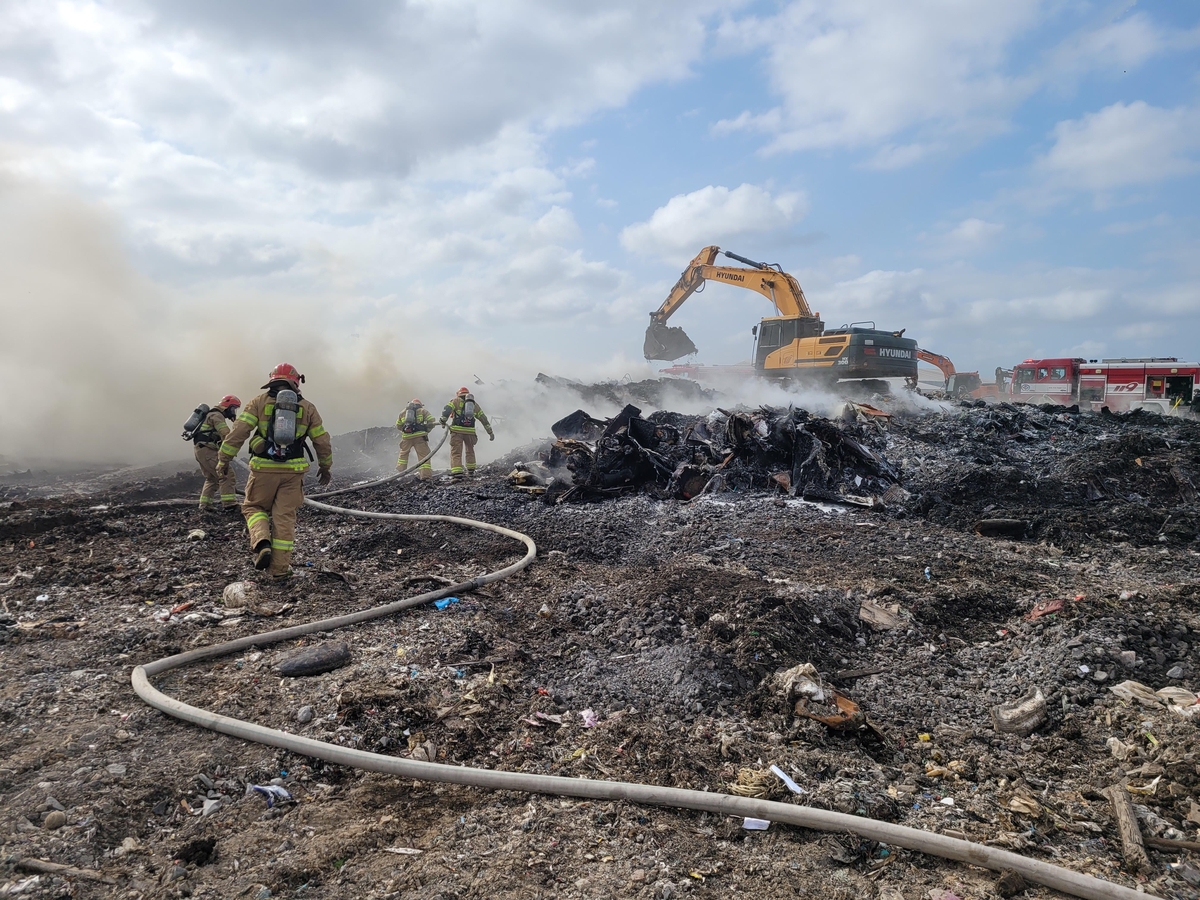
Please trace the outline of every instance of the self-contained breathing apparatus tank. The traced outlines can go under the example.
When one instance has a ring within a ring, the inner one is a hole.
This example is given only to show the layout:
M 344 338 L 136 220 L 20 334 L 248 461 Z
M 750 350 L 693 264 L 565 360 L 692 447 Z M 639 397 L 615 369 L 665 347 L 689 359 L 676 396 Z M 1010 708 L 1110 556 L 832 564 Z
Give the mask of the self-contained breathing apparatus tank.
M 474 399 L 473 394 L 468 393 L 464 399 L 463 418 L 465 426 L 470 427 L 474 425 L 475 413 L 476 405 Z
M 299 399 L 297 393 L 291 390 L 281 390 L 276 394 L 272 425 L 272 441 L 277 452 L 273 455 L 284 456 L 288 447 L 296 441 L 297 427 L 297 412 L 299 408 Z
M 417 426 L 417 411 L 418 407 L 414 404 L 409 404 L 406 410 L 404 422 L 405 422 L 405 430 L 411 431 L 415 431 Z
M 205 420 L 211 409 L 207 404 L 200 404 L 195 409 L 183 427 L 182 439 L 186 441 L 194 440 L 196 433 Z

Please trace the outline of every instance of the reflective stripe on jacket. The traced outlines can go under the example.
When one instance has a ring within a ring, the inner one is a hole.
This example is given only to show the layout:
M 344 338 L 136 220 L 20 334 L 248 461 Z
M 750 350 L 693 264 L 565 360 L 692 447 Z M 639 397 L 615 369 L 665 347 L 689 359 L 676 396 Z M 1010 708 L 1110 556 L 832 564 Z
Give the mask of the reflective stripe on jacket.
M 250 439 L 250 468 L 256 470 L 304 472 L 310 467 L 302 448 L 305 437 L 312 441 L 319 468 L 331 468 L 333 460 L 331 440 L 314 405 L 308 399 L 300 399 L 297 413 L 296 440 L 292 446 L 293 455 L 298 449 L 301 455 L 288 459 L 278 459 L 264 455 L 268 449 L 268 435 L 275 406 L 275 398 L 268 392 L 260 395 L 248 403 L 225 438 L 220 451 L 224 458 L 232 459 L 246 440 Z
M 469 420 L 465 413 L 465 407 L 466 401 L 459 397 L 457 397 L 445 406 L 441 417 L 449 421 L 449 430 L 454 432 L 475 434 L 475 420 L 481 422 L 490 434 L 491 428 L 489 421 L 476 400 L 474 402 L 474 418 Z

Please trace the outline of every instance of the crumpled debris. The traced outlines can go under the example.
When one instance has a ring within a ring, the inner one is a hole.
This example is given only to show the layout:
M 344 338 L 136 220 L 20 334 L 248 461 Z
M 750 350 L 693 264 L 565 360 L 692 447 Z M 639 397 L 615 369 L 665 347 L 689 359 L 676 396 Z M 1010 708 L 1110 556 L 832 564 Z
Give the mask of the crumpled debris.
M 900 612 L 900 607 L 898 603 L 882 605 L 868 599 L 863 601 L 860 606 L 859 613 L 859 619 L 878 631 L 890 630 L 906 626 L 907 622 Z
M 258 793 L 266 798 L 268 808 L 272 808 L 278 803 L 286 803 L 295 802 L 292 794 L 281 786 L 272 784 L 264 785 L 247 784 L 246 791 L 246 797 L 254 793 Z
M 536 460 L 515 464 L 508 481 L 526 492 L 544 492 L 549 502 L 596 500 L 643 488 L 656 497 L 689 500 L 711 490 L 778 489 L 793 497 L 874 508 L 901 501 L 902 493 L 887 493 L 900 482 L 899 470 L 866 443 L 866 427 L 850 422 L 835 422 L 795 408 L 760 407 L 754 410 L 717 410 L 705 418 L 661 411 L 644 418 L 638 406 L 628 405 L 614 418 L 599 421 L 580 409 L 551 426 L 557 441 Z
M 779 688 L 789 703 L 793 703 L 805 698 L 820 702 L 826 700 L 826 694 L 816 669 L 811 663 L 802 663 L 776 675 L 776 681 Z
M 1030 620 L 1035 620 L 1043 616 L 1062 611 L 1065 606 L 1067 601 L 1062 598 L 1059 598 L 1050 600 L 1037 602 L 1026 618 Z
M 1169 686 L 1156 691 L 1143 683 L 1127 680 L 1108 689 L 1120 699 L 1151 708 L 1159 709 L 1166 707 L 1177 714 L 1189 718 L 1200 716 L 1200 697 L 1183 688 Z
M 1047 717 L 1047 706 L 1045 698 L 1040 688 L 1033 687 L 1022 697 L 1014 701 L 996 706 L 991 711 L 994 729 L 999 732 L 1015 734 L 1022 737 L 1028 736 L 1045 722 Z

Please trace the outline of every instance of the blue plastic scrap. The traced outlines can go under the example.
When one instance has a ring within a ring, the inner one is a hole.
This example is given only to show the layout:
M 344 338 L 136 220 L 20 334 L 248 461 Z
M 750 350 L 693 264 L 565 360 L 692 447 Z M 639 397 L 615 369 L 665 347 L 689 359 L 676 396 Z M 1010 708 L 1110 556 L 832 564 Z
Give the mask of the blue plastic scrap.
M 294 802 L 293 796 L 283 787 L 276 785 L 261 785 L 247 784 L 247 793 L 254 791 L 264 796 L 267 800 L 268 808 L 272 808 L 277 802 L 283 803 L 290 802 Z
M 444 610 L 451 604 L 456 604 L 460 602 L 459 598 L 455 597 L 450 597 L 435 601 L 434 605 L 439 610 Z

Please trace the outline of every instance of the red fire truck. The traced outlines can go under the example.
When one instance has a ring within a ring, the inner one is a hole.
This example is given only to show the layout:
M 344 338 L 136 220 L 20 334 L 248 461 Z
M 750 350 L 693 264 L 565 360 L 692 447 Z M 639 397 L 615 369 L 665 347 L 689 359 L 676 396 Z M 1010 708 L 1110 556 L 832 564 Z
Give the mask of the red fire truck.
M 1181 362 L 1175 358 L 1133 358 L 1090 360 L 1079 358 L 1051 358 L 1047 359 L 1027 359 L 1015 367 L 1007 399 L 1023 403 L 1055 403 L 1067 406 L 1078 404 L 1081 409 L 1095 411 L 1107 407 L 1114 412 L 1141 408 L 1164 413 L 1192 408 L 1194 399 L 1200 398 L 1200 362 Z

